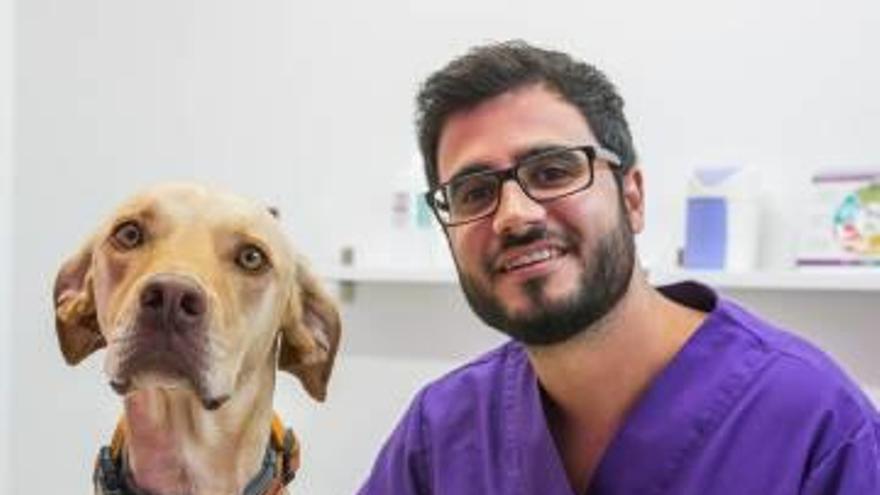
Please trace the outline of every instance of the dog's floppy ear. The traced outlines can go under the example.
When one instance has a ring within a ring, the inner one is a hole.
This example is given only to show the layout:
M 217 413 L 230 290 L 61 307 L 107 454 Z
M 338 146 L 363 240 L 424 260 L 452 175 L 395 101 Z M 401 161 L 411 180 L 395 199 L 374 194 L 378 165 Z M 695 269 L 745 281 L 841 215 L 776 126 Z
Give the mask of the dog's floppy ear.
M 290 295 L 281 324 L 281 342 L 279 358 L 279 368 L 297 376 L 308 393 L 316 400 L 321 401 L 325 400 L 327 385 L 340 339 L 341 329 L 340 319 L 335 303 L 319 284 L 315 278 L 301 263 L 297 263 L 295 281 L 290 290 Z
M 56 321 L 56 330 L 61 350 L 66 362 L 71 365 L 77 364 L 90 354 L 106 345 L 105 340 L 100 332 L 96 312 L 92 281 L 92 245 L 89 241 L 79 252 L 64 263 L 57 274 L 53 293 Z

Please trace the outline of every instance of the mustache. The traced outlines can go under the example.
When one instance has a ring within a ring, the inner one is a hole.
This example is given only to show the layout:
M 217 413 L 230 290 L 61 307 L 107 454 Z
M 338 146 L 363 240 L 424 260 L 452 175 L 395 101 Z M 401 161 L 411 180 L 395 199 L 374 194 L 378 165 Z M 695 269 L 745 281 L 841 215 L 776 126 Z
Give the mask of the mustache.
M 551 236 L 545 225 L 534 225 L 526 231 L 515 234 L 507 233 L 500 239 L 500 247 L 499 252 L 512 248 L 524 246 L 536 241 L 549 239 Z

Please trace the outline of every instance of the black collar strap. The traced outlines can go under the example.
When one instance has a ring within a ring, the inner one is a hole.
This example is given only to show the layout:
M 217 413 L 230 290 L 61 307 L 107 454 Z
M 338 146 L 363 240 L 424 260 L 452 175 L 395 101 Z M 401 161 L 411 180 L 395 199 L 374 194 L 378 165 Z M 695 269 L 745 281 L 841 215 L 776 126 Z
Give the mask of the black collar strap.
M 297 441 L 291 429 L 284 428 L 277 414 L 273 417 L 271 437 L 260 470 L 247 485 L 242 495 L 277 495 L 294 478 L 299 462 L 299 450 Z M 110 446 L 102 446 L 96 460 L 93 481 L 103 495 L 150 495 L 135 486 L 124 464 L 123 445 L 124 441 L 122 432 L 124 422 L 120 421 Z

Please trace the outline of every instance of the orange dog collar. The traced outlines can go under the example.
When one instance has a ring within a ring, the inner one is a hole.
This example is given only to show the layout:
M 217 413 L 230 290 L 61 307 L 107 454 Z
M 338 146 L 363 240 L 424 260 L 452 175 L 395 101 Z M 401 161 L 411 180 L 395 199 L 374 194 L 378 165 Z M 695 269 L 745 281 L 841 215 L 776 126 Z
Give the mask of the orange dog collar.
M 299 446 L 291 428 L 284 427 L 277 413 L 274 413 L 272 421 L 270 438 L 260 471 L 249 482 L 242 495 L 277 495 L 294 479 L 296 471 L 299 467 Z M 93 480 L 103 495 L 146 495 L 133 484 L 124 471 L 123 466 L 123 452 L 125 441 L 125 419 L 121 418 L 117 425 L 110 444 L 101 448 L 96 459 Z

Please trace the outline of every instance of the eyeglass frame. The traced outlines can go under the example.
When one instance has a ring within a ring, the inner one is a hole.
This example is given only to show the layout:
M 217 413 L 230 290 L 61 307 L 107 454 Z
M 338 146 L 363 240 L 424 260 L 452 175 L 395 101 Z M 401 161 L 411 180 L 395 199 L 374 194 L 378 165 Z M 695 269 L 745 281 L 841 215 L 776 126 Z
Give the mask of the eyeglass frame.
M 527 197 L 536 202 L 542 204 L 557 200 L 587 189 L 593 184 L 595 177 L 595 171 L 594 167 L 596 159 L 600 159 L 608 163 L 613 170 L 621 170 L 623 166 L 618 155 L 614 152 L 598 145 L 582 145 L 552 148 L 513 162 L 512 166 L 498 170 L 489 170 L 476 172 L 453 178 L 432 188 L 422 195 L 440 224 L 446 227 L 453 227 L 470 223 L 490 217 L 496 213 L 501 202 L 501 191 L 505 182 L 512 179 Z M 529 161 L 541 155 L 567 152 L 571 151 L 582 151 L 587 157 L 590 179 L 586 184 L 565 193 L 547 198 L 535 198 L 520 180 L 518 172 L 523 165 L 528 165 Z M 448 222 L 444 221 L 439 211 L 440 207 L 436 195 L 454 181 L 470 176 L 492 176 L 498 178 L 498 191 L 494 206 L 485 213 L 469 219 L 457 222 Z

